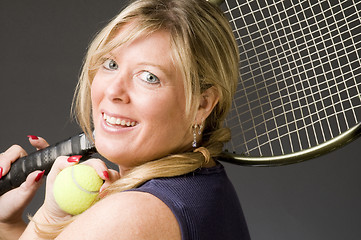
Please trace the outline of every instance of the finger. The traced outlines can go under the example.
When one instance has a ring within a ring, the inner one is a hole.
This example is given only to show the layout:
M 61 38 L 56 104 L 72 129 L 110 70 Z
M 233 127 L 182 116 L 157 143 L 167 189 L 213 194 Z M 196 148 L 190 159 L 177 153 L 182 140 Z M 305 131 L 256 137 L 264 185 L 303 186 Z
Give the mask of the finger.
M 29 174 L 25 182 L 20 185 L 20 187 L 14 189 L 8 192 L 1 196 L 0 201 L 0 205 L 4 206 L 7 205 L 8 207 L 6 210 L 11 213 L 8 217 L 5 214 L 3 221 L 21 218 L 22 212 L 30 202 L 36 193 L 36 192 L 41 185 L 43 181 L 44 172 L 40 171 L 36 171 Z
M 19 158 L 23 157 L 27 155 L 26 151 L 20 146 L 18 145 L 13 145 L 0 155 L 0 171 L 2 176 L 3 176 L 8 172 L 10 168 L 12 163 L 14 162 Z
M 100 189 L 100 193 L 101 192 L 105 189 L 112 183 L 119 179 L 120 179 L 120 175 L 119 172 L 113 169 L 108 169 L 109 176 L 109 180 L 106 180 Z
M 116 180 L 120 179 L 120 173 L 117 171 L 113 169 L 108 169 L 109 173 L 109 181 L 112 182 L 116 181 Z
M 49 146 L 49 145 L 46 140 L 41 137 L 36 136 L 32 135 L 28 135 L 29 141 L 30 142 L 32 146 L 36 147 L 37 150 L 43 149 Z
M 35 194 L 35 192 L 41 185 L 42 184 L 45 171 L 46 170 L 42 171 L 38 170 L 33 172 L 28 175 L 26 181 L 20 185 L 19 189 L 25 194 L 29 196 L 31 196 L 31 194 Z

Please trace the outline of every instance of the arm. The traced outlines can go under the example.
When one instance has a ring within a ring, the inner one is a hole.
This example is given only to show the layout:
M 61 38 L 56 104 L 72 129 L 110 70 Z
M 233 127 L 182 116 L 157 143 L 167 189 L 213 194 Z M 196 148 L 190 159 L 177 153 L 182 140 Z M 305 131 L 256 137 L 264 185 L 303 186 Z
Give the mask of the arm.
M 0 223 L 0 240 L 6 240 L 19 239 L 19 238 L 24 231 L 26 227 L 26 225 L 24 221 L 19 221 L 19 222 L 12 224 L 8 224 Z
M 44 173 L 40 171 L 35 171 L 28 176 L 25 182 L 21 184 L 18 188 L 12 190 L 0 196 L 0 240 L 14 239 L 18 239 L 26 227 L 25 223 L 22 219 L 22 213 L 35 194 L 37 189 L 39 188 L 42 182 L 42 177 Z M 0 161 L 1 175 L 5 175 L 9 171 L 11 164 L 21 157 L 25 156 L 26 152 L 19 145 L 14 145 L 0 155 Z M 48 145 L 44 139 L 38 139 L 36 140 L 30 140 L 33 146 L 37 147 L 38 149 L 46 147 Z
M 160 200 L 151 194 L 139 192 L 122 192 L 110 196 L 100 201 L 81 215 L 60 234 L 57 239 L 86 239 L 90 240 L 95 239 L 129 239 L 140 240 L 144 239 L 151 240 L 171 239 L 180 240 L 181 236 L 179 226 L 175 217 L 169 208 Z

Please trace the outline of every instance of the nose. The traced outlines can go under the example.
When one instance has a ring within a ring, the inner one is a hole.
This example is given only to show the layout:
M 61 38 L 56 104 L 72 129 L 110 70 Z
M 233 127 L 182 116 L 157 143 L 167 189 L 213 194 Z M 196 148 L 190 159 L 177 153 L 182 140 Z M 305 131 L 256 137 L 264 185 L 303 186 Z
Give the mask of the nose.
M 130 101 L 129 92 L 129 85 L 125 77 L 119 75 L 113 78 L 109 83 L 105 91 L 105 94 L 110 101 L 115 102 L 129 103 Z

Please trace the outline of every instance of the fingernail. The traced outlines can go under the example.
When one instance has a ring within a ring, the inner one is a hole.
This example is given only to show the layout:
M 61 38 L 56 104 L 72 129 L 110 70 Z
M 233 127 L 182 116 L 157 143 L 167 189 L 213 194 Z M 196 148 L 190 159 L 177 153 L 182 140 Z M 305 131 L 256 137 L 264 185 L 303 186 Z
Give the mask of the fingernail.
M 32 139 L 33 140 L 37 140 L 40 139 L 36 136 L 32 135 L 27 135 L 27 137 Z
M 80 155 L 73 155 L 75 156 L 71 156 L 66 160 L 71 163 L 78 162 L 79 162 L 79 161 L 82 156 Z
M 0 180 L 2 178 L 3 170 L 3 169 L 4 168 L 0 167 Z
M 103 171 L 103 173 L 104 177 L 108 180 L 109 179 L 109 175 L 107 171 Z
M 35 182 L 41 181 L 40 180 L 43 176 L 45 172 L 45 170 L 41 171 L 43 172 L 38 173 L 37 177 L 35 178 Z

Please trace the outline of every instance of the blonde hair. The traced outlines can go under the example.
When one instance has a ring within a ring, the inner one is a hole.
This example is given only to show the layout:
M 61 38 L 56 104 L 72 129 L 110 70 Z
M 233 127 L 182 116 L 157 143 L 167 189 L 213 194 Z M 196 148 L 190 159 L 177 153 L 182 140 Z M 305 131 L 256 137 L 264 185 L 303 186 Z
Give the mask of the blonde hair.
M 144 34 L 148 34 L 160 30 L 166 31 L 170 34 L 173 59 L 182 71 L 184 82 L 186 98 L 186 108 L 188 113 L 192 114 L 198 105 L 198 97 L 202 92 L 210 87 L 215 87 L 218 92 L 219 100 L 209 117 L 205 120 L 202 138 L 201 147 L 193 152 L 180 153 L 145 163 L 130 170 L 127 174 L 107 188 L 101 197 L 105 197 L 110 194 L 137 187 L 148 180 L 161 177 L 169 177 L 181 175 L 191 172 L 201 167 L 211 157 L 215 157 L 221 153 L 224 143 L 230 140 L 230 133 L 228 129 L 223 128 L 222 124 L 231 106 L 232 99 L 237 86 L 238 76 L 238 49 L 231 29 L 228 22 L 218 7 L 213 5 L 205 0 L 138 0 L 133 2 L 118 15 L 98 34 L 89 47 L 78 84 L 73 106 L 78 121 L 83 130 L 90 135 L 92 130 L 90 88 L 93 79 L 101 63 L 101 58 L 115 48 L 126 42 L 131 41 Z M 51 231 L 47 230 L 41 231 L 43 237 L 55 237 L 68 222 L 57 226 L 53 226 Z M 118 30 L 126 24 L 134 24 L 130 31 L 124 32 Z

